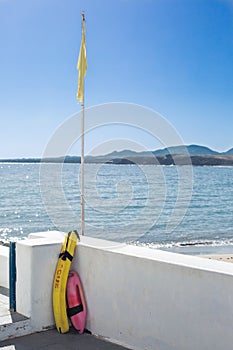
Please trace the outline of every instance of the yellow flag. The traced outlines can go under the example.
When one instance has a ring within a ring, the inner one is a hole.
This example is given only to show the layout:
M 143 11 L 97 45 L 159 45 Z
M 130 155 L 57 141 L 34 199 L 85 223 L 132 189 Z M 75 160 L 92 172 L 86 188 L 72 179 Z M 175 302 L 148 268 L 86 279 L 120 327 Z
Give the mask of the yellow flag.
M 85 30 L 85 23 L 84 12 L 82 15 L 82 39 L 79 54 L 77 66 L 78 71 L 79 69 L 78 82 L 77 99 L 78 101 L 83 103 L 84 99 L 84 78 L 86 74 L 87 66 L 86 53 L 86 49 Z

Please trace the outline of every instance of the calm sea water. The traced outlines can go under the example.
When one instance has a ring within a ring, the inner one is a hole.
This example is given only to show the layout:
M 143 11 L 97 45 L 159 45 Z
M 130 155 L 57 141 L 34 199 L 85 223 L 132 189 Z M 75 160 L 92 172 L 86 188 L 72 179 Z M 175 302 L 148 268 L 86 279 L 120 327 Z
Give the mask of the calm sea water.
M 85 164 L 86 235 L 122 242 L 128 242 L 140 245 L 146 245 L 153 248 L 174 249 L 185 249 L 185 247 L 220 247 L 229 246 L 233 248 L 233 167 L 171 167 L 103 164 L 99 165 Z M 0 219 L 0 241 L 6 241 L 22 239 L 32 232 L 48 231 L 56 229 L 66 231 L 73 229 L 80 231 L 80 167 L 76 164 L 65 164 L 62 168 L 55 164 L 48 164 L 41 168 L 40 164 L 12 163 L 0 163 L 0 172 L 1 187 L 0 196 L 1 200 Z

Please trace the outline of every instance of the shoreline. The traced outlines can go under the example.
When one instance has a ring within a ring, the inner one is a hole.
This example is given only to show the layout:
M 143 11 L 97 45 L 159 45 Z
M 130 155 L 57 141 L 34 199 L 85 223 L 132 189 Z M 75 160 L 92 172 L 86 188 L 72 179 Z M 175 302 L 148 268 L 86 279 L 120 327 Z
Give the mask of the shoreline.
M 225 245 L 197 245 L 181 246 L 166 248 L 159 248 L 159 249 L 180 254 L 190 255 L 201 256 L 212 256 L 225 255 L 232 255 L 233 257 L 233 245 L 231 244 L 227 244 Z
M 222 262 L 233 263 L 233 254 L 219 254 L 213 255 L 209 254 L 211 255 L 200 255 L 200 257 L 209 259 L 213 260 L 217 260 Z
M 207 246 L 196 246 L 180 247 L 176 247 L 168 249 L 169 248 L 161 249 L 163 250 L 186 255 L 190 255 L 198 257 L 207 259 L 216 260 L 223 262 L 233 263 L 233 245 L 211 246 L 205 245 Z

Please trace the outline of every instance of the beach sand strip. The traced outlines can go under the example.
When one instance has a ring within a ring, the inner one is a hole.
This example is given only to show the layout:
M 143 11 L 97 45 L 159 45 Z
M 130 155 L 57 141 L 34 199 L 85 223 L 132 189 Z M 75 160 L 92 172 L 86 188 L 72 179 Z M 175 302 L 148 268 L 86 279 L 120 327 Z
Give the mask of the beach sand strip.
M 206 258 L 220 261 L 225 262 L 233 263 L 233 254 L 215 254 L 213 255 L 202 255 L 199 257 Z

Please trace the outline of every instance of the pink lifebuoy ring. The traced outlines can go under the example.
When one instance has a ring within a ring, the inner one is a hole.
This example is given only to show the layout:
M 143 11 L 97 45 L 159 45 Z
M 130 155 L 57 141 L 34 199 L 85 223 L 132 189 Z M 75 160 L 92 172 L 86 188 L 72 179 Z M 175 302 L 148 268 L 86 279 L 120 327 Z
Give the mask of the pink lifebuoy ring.
M 67 314 L 70 319 L 73 326 L 81 335 L 84 331 L 86 319 L 86 304 L 83 290 L 81 282 L 79 276 L 75 271 L 71 270 L 69 273 L 67 283 L 66 293 L 67 299 Z

